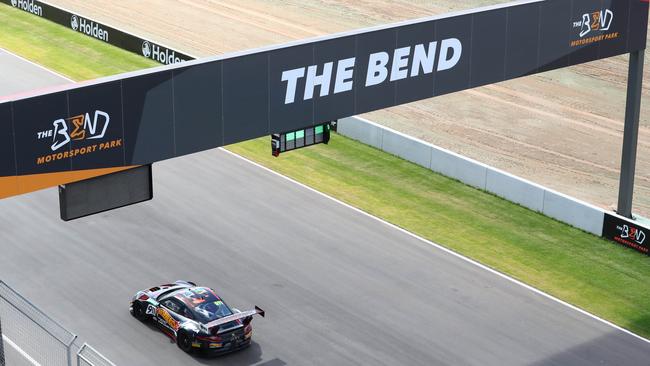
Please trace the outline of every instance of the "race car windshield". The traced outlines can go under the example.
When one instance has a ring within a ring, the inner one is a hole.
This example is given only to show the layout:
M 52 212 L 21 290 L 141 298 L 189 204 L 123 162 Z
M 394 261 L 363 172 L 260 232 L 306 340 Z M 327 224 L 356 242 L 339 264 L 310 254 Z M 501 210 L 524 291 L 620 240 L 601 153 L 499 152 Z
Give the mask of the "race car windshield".
M 227 305 L 223 301 L 218 300 L 213 302 L 208 302 L 198 305 L 194 308 L 195 314 L 196 312 L 200 320 L 205 323 L 225 317 L 233 314 Z
M 176 296 L 191 308 L 196 316 L 196 320 L 206 323 L 233 314 L 229 307 L 214 294 L 214 292 L 206 288 L 196 287 L 181 292 Z

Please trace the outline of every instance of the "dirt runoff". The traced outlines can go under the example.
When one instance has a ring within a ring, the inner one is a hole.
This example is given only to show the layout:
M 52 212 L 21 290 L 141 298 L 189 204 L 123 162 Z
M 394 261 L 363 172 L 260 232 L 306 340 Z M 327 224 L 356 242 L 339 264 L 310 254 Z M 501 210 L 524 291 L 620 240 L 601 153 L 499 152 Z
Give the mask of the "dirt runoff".
M 533 181 L 608 209 L 616 208 L 624 115 L 627 57 L 617 57 L 586 64 L 370 113 L 364 117 Z M 402 20 L 505 2 L 501 0 L 447 0 L 425 1 L 403 0 L 166 0 L 92 0 L 52 0 L 53 3 L 198 56 L 207 56 Z M 635 213 L 650 216 L 650 107 L 648 73 L 645 71 L 635 193 Z

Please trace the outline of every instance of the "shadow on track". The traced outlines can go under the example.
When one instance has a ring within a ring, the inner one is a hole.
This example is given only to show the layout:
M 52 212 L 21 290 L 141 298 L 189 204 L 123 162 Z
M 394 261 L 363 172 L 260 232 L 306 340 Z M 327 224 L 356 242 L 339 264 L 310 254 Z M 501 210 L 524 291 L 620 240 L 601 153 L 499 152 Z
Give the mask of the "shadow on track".
M 286 366 L 285 362 L 279 359 L 275 359 L 260 363 L 262 360 L 262 350 L 260 345 L 254 341 L 253 341 L 250 346 L 245 349 L 222 355 L 212 356 L 199 353 L 191 355 L 197 362 L 207 365 L 233 365 L 250 366 L 254 365 L 259 366 Z
M 213 365 L 258 366 L 283 366 L 287 365 L 285 362 L 277 358 L 263 362 L 262 362 L 262 350 L 260 345 L 254 341 L 252 341 L 250 346 L 245 349 L 221 355 L 211 355 L 204 353 L 197 352 L 187 355 L 193 359 L 198 363 L 208 365 Z M 161 331 L 159 327 L 152 322 L 145 322 L 140 324 L 142 324 L 148 327 L 151 331 L 160 336 L 175 346 L 175 342 Z M 179 348 L 178 352 L 183 353 Z
M 650 348 L 647 343 L 617 330 L 613 330 L 612 332 L 576 346 L 568 348 L 562 351 L 531 364 L 528 366 L 565 365 L 578 366 L 583 365 L 587 366 L 592 365 L 630 366 L 647 365 L 650 358 Z M 618 352 L 611 352 L 614 348 Z M 611 346 L 616 344 L 616 348 Z

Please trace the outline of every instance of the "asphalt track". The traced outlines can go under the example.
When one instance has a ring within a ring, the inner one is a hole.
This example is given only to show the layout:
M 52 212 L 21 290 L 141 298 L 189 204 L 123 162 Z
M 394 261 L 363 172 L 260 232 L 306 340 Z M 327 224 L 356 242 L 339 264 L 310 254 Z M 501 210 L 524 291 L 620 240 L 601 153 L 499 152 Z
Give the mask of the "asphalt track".
M 48 70 L 38 67 L 0 49 L 0 97 L 16 93 L 19 93 L 31 90 L 45 88 L 51 86 L 70 83 L 66 80 Z
M 51 189 L 0 201 L 0 277 L 119 365 L 457 365 L 649 365 L 650 344 L 439 249 L 427 243 L 218 149 L 154 165 L 154 201 L 67 223 L 59 220 L 57 190 Z M 183 278 L 214 287 L 230 305 L 244 309 L 256 304 L 267 310 L 267 317 L 255 319 L 254 344 L 245 351 L 214 359 L 186 356 L 162 334 L 134 320 L 127 312 L 128 300 L 137 289 Z M 0 53 L 0 80 L 3 93 L 41 87 L 53 81 L 51 75 L 40 79 L 40 70 Z

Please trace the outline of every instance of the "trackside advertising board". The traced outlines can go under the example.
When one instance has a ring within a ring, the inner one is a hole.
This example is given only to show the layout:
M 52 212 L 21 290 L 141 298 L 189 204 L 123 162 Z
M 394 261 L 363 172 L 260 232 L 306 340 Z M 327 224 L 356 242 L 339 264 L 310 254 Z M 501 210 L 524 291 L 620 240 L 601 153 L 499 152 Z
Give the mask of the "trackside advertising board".
M 626 218 L 605 213 L 603 229 L 603 237 L 618 243 L 622 245 L 636 250 L 650 256 L 650 229 L 644 227 L 633 221 Z
M 136 53 L 166 65 L 180 62 L 192 59 L 192 57 L 153 42 L 103 24 L 83 16 L 49 4 L 43 1 L 29 0 L 0 0 L 0 2 L 34 15 L 51 21 L 64 26 L 93 38 L 110 44 L 125 50 Z
M 529 0 L 372 28 L 249 51 L 169 65 L 60 88 L 46 94 L 0 99 L 0 180 L 0 196 L 9 196 L 29 191 L 31 179 L 56 185 L 71 181 L 73 175 L 84 172 L 151 164 L 158 161 L 276 133 L 296 130 L 349 116 L 541 72 L 645 49 L 649 2 L 637 0 Z M 42 2 L 11 0 L 10 5 L 37 14 L 46 14 L 49 10 Z M 78 27 L 102 37 L 105 29 L 109 40 L 117 37 L 104 28 L 83 22 L 78 18 Z

